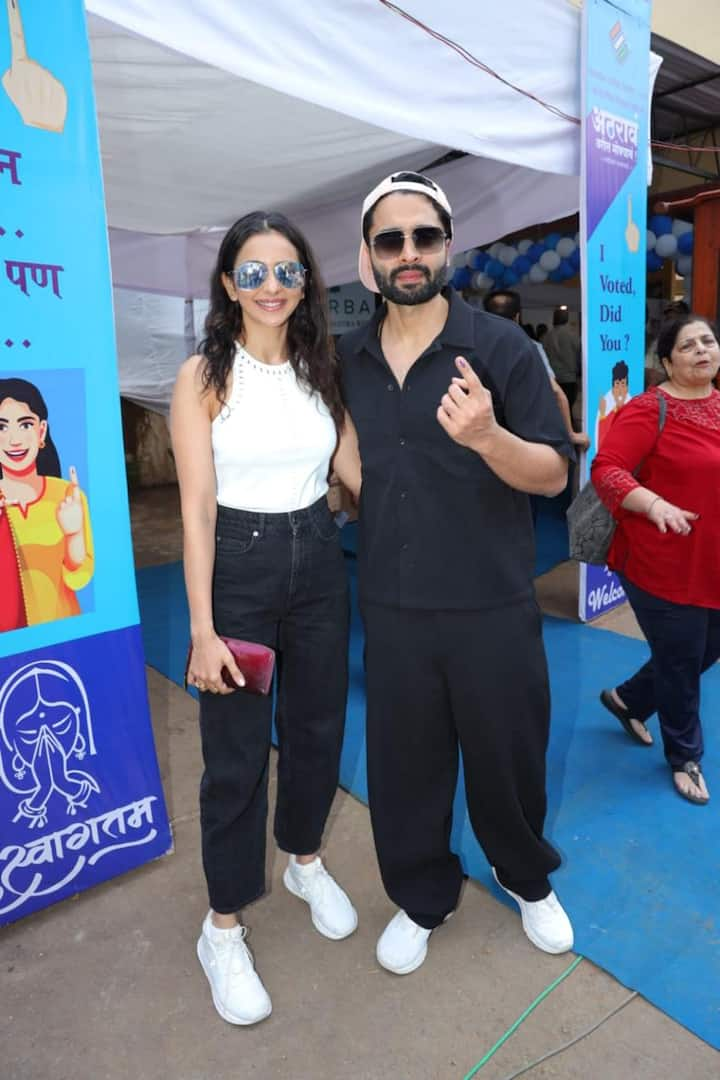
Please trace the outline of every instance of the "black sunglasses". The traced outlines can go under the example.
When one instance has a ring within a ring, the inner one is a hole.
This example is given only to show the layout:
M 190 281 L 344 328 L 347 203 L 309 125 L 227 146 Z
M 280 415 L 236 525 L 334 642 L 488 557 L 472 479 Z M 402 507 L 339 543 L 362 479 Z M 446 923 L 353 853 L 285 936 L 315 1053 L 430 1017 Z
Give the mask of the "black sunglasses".
M 437 253 L 442 250 L 448 238 L 443 228 L 436 226 L 418 226 L 408 234 L 399 229 L 389 229 L 379 233 L 369 241 L 378 258 L 387 259 L 399 257 L 404 249 L 406 239 L 410 238 L 416 252 L 421 255 Z

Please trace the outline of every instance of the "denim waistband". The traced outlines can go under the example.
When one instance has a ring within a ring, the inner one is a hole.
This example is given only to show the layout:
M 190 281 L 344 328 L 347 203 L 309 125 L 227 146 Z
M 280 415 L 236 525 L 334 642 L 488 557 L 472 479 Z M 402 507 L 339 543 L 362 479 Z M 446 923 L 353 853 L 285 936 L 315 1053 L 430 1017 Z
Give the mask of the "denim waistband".
M 330 513 L 326 495 L 322 497 L 308 507 L 296 510 L 283 512 L 267 512 L 253 511 L 229 507 L 218 504 L 217 509 L 217 525 L 229 526 L 248 527 L 262 532 L 266 529 L 293 529 L 315 520 Z

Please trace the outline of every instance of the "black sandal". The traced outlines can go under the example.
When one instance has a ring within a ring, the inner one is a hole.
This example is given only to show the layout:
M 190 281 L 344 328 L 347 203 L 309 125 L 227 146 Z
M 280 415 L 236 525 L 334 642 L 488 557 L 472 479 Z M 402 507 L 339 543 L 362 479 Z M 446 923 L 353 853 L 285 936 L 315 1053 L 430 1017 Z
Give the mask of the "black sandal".
M 605 689 L 600 692 L 600 700 L 604 707 L 616 717 L 627 734 L 635 741 L 646 748 L 653 745 L 652 741 L 646 742 L 633 726 L 629 711 L 626 707 L 618 705 L 614 699 L 610 690 Z M 638 723 L 642 723 L 643 727 L 647 730 L 645 721 L 637 720 Z
M 702 772 L 699 764 L 693 761 L 689 761 L 678 767 L 672 767 L 674 787 L 678 794 L 692 803 L 698 805 L 705 805 L 709 800 L 709 795 L 706 797 L 698 797 L 690 791 L 686 792 L 679 787 L 675 779 L 675 773 L 686 773 L 695 787 L 700 791 L 700 781 L 702 777 Z

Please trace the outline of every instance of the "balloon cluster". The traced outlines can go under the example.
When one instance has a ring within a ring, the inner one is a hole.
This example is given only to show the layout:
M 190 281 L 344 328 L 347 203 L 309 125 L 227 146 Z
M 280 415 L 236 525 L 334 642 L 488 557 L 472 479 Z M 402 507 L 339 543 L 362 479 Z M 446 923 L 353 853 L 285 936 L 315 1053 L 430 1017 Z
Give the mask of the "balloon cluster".
M 666 258 L 675 261 L 677 274 L 688 277 L 692 272 L 692 257 L 694 234 L 693 225 L 680 219 L 673 220 L 668 215 L 654 215 L 648 220 L 647 243 L 647 271 L 656 271 L 661 269 Z
M 539 240 L 523 239 L 512 245 L 498 241 L 486 249 L 476 248 L 453 257 L 449 282 L 455 289 L 474 288 L 480 290 L 511 288 L 522 283 L 563 282 L 576 276 L 580 268 L 579 234 L 551 233 Z M 654 215 L 648 220 L 647 241 L 647 270 L 652 271 L 660 269 L 666 257 L 675 260 L 677 273 L 683 276 L 690 275 L 692 267 L 693 226 L 689 223 L 662 215 Z
M 538 284 L 549 280 L 558 283 L 577 276 L 580 266 L 579 236 L 551 233 L 543 238 L 535 241 L 529 238 L 522 239 L 514 246 L 497 241 L 486 250 L 477 248 L 453 258 L 450 284 L 457 289 L 471 287 L 483 290 L 513 287 L 520 283 L 530 282 Z

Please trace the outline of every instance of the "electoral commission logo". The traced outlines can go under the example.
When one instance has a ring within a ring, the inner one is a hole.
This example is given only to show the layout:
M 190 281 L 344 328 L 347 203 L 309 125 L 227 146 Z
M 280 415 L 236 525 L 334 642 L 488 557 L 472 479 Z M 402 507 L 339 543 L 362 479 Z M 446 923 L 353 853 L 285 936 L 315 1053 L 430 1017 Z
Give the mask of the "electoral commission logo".
M 87 808 L 92 800 L 99 801 L 101 787 L 89 768 L 89 760 L 97 756 L 89 699 L 83 682 L 72 666 L 57 660 L 33 661 L 15 670 L 0 687 L 0 782 L 11 796 L 11 825 L 25 826 L 37 834 L 37 839 L 3 846 L 0 850 L 0 915 L 19 908 L 33 898 L 58 893 L 79 875 L 85 866 L 92 866 L 113 851 L 149 843 L 158 835 L 153 825 L 153 804 L 158 796 L 148 796 L 82 821 L 66 822 Z M 43 832 L 50 823 L 54 832 Z

